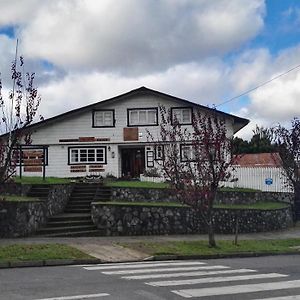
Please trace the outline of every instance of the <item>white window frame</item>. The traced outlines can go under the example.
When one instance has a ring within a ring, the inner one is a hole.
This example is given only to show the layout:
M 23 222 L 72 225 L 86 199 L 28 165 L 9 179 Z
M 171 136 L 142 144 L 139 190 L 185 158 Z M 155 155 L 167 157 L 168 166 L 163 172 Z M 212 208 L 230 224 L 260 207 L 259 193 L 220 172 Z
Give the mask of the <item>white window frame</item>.
M 137 109 L 128 109 L 128 126 L 157 126 L 158 124 L 158 109 L 156 108 L 139 108 Z M 150 119 L 150 114 L 154 112 L 155 113 L 155 117 L 153 121 L 151 120 Z M 133 120 L 133 115 L 136 114 L 136 121 Z M 144 116 L 142 115 L 145 114 Z
M 104 147 L 69 147 L 68 149 L 69 165 L 84 164 L 86 165 L 91 164 L 98 164 L 96 163 L 106 164 L 106 147 L 102 146 Z M 100 160 L 98 154 L 97 156 L 97 151 L 102 152 L 101 158 Z M 86 153 L 86 155 L 83 154 Z
M 163 160 L 164 158 L 164 145 L 156 145 L 155 148 L 155 160 Z
M 104 110 L 94 110 L 93 113 L 93 127 L 97 128 L 100 127 L 115 127 L 115 115 L 114 110 L 108 109 L 107 110 L 103 109 Z M 106 120 L 108 116 L 110 116 L 110 120 L 107 122 Z M 98 122 L 100 121 L 99 119 L 102 119 L 102 122 Z M 98 116 L 98 120 L 97 119 Z
M 176 121 L 175 120 L 179 122 L 177 123 L 184 125 L 188 125 L 192 124 L 192 108 L 190 107 L 179 107 L 181 108 L 173 107 L 175 108 L 171 108 L 172 112 L 172 122 Z M 184 118 L 184 112 L 185 112 L 188 111 L 189 113 L 189 120 L 185 121 L 183 120 Z

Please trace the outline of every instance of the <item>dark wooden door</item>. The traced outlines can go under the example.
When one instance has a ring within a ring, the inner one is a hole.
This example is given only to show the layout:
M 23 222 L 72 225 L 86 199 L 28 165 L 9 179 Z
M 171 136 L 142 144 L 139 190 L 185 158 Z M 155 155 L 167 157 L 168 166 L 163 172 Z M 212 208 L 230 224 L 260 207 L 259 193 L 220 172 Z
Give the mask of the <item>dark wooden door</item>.
M 145 149 L 143 148 L 129 148 L 125 149 L 122 149 L 122 176 L 134 178 L 138 178 L 140 174 L 144 173 L 145 167 Z

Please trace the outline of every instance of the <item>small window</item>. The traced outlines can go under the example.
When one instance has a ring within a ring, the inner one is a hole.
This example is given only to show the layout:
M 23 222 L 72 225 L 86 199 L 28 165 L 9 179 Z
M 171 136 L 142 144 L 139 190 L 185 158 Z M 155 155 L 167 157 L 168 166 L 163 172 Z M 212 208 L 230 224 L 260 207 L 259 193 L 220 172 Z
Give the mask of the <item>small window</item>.
M 157 145 L 155 148 L 155 159 L 158 160 L 163 160 L 164 158 L 164 149 L 163 145 Z
M 95 110 L 97 111 L 93 111 L 93 127 L 114 127 L 114 110 Z
M 186 107 L 188 108 L 172 108 L 172 122 L 176 121 L 180 124 L 183 124 L 187 125 L 192 123 L 192 108 L 190 107 Z
M 181 149 L 180 153 L 181 157 L 181 161 L 195 161 L 195 153 L 194 149 L 192 145 L 181 145 Z
M 85 163 L 83 164 L 96 163 L 106 163 L 106 147 L 90 148 L 92 147 L 83 148 L 85 147 L 81 147 L 79 148 L 69 148 L 69 164 L 80 164 Z
M 128 126 L 154 126 L 158 125 L 158 117 L 157 119 L 158 112 L 157 108 L 146 108 L 144 109 L 128 109 Z

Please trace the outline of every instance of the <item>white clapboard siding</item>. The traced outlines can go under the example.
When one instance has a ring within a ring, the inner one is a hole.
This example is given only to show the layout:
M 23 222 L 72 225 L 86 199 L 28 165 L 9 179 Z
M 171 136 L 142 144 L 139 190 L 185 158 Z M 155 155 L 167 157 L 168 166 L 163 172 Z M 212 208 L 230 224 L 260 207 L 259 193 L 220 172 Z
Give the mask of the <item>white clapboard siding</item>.
M 156 140 L 159 135 L 160 126 L 155 126 L 139 127 L 139 140 L 132 142 L 124 142 L 123 135 L 123 128 L 127 127 L 127 109 L 132 108 L 146 108 L 159 107 L 161 104 L 167 108 L 187 106 L 186 104 L 180 101 L 168 99 L 161 97 L 150 95 L 137 95 L 137 96 L 125 98 L 120 101 L 110 101 L 101 105 L 101 102 L 94 107 L 87 111 L 80 111 L 76 114 L 71 116 L 68 115 L 51 123 L 47 123 L 43 126 L 36 128 L 32 134 L 32 145 L 49 145 L 48 160 L 49 164 L 46 168 L 46 176 L 65 177 L 70 177 L 85 176 L 89 172 L 75 173 L 71 173 L 68 163 L 68 148 L 71 146 L 98 146 L 102 145 L 108 147 L 112 150 L 107 151 L 107 164 L 104 165 L 105 172 L 100 175 L 111 174 L 118 177 L 120 176 L 121 162 L 121 146 L 141 143 L 141 145 L 146 145 L 148 141 L 147 136 L 148 129 Z M 111 128 L 92 128 L 92 115 L 93 109 L 115 109 L 115 127 Z M 80 137 L 87 137 L 106 138 L 110 140 L 103 142 L 71 143 L 63 143 L 58 140 L 65 139 L 77 139 Z M 233 133 L 233 118 L 229 117 L 226 120 L 227 132 L 230 137 Z M 23 176 L 42 176 L 42 172 L 36 173 L 24 172 Z M 160 123 L 160 116 L 158 113 L 158 123 Z M 191 128 L 191 125 L 187 125 L 186 128 Z M 111 153 L 114 152 L 114 157 Z
M 286 182 L 286 178 L 283 172 L 283 169 L 278 167 L 238 167 L 236 166 L 234 171 L 231 172 L 232 178 L 236 181 L 230 182 L 222 182 L 221 185 L 227 187 L 248 188 L 255 189 L 263 191 L 276 192 L 292 192 L 291 188 L 287 186 Z M 273 182 L 270 185 L 266 184 L 266 179 L 271 178 Z

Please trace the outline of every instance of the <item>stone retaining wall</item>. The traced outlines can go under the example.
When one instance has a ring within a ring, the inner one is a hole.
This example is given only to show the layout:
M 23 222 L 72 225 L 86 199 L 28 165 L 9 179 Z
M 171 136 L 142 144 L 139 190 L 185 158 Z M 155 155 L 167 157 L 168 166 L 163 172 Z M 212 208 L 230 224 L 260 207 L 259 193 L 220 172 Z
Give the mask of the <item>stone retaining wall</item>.
M 177 206 L 155 206 L 150 204 L 145 206 L 137 205 L 92 203 L 92 219 L 96 226 L 101 230 L 102 234 L 107 236 L 118 235 L 143 235 L 166 234 L 206 233 L 206 229 L 202 220 L 198 218 L 190 208 Z M 288 205 L 286 208 L 273 210 L 256 210 L 252 209 L 246 210 L 239 210 L 217 209 L 214 212 L 215 229 L 217 233 L 233 233 L 236 225 L 236 218 L 238 215 L 239 223 L 239 232 L 244 233 L 267 231 L 277 230 L 287 228 L 292 225 L 292 219 L 290 207 Z
M 176 196 L 173 191 L 169 189 L 151 188 L 132 188 L 116 187 L 112 187 L 112 201 L 137 202 L 177 202 Z M 230 191 L 218 191 L 217 196 L 216 203 L 229 204 L 252 204 L 258 202 L 284 202 L 291 203 L 293 198 L 293 193 L 260 192 L 252 192 Z
M 63 211 L 66 205 L 71 192 L 73 188 L 73 185 L 61 184 L 50 185 L 49 195 L 47 199 L 38 201 L 0 201 L 0 237 L 18 237 L 27 236 L 33 233 L 46 222 L 48 217 L 59 213 Z M 16 187 L 15 191 L 19 192 L 20 196 L 25 194 L 30 190 L 30 185 L 15 185 Z M 7 190 L 7 193 L 11 191 L 13 187 L 9 186 Z

